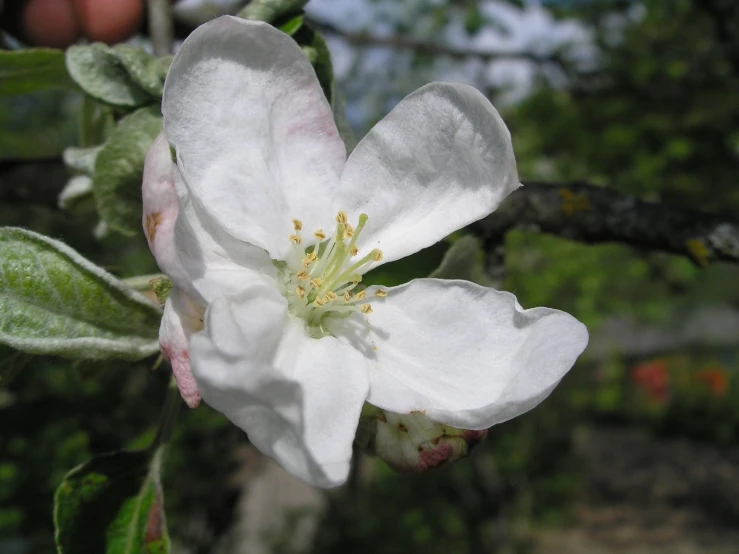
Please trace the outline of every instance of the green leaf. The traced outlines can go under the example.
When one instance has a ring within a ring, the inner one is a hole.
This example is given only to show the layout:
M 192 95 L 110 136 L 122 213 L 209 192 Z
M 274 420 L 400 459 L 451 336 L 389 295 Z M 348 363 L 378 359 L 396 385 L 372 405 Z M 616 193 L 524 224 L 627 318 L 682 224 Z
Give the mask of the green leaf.
M 102 148 L 102 145 L 88 147 L 69 147 L 64 150 L 63 155 L 63 161 L 67 167 L 75 171 L 88 175 L 92 175 L 94 170 L 95 163 L 97 156 Z
M 442 279 L 460 279 L 470 281 L 485 286 L 490 286 L 492 280 L 486 275 L 483 261 L 484 255 L 481 243 L 477 238 L 470 235 L 465 235 L 456 240 L 446 252 L 438 268 L 431 273 L 428 277 Z
M 71 471 L 56 491 L 54 517 L 56 532 L 55 536 L 59 554 L 167 554 L 170 550 L 170 541 L 166 527 L 163 498 L 160 480 L 160 469 L 163 452 L 161 448 L 152 456 L 150 451 L 120 452 L 98 456 Z
M 77 175 L 72 177 L 68 180 L 66 185 L 59 195 L 58 200 L 58 204 L 61 209 L 69 211 L 74 210 L 83 206 L 92 205 L 92 190 L 93 192 L 92 179 L 86 175 Z
M 334 83 L 332 63 L 329 49 L 322 35 L 307 26 L 302 26 L 293 36 L 306 54 L 312 64 L 325 95 L 329 102 L 333 105 L 333 95 Z
M 142 203 L 141 198 L 141 181 L 145 157 L 149 148 L 162 127 L 162 118 L 157 105 L 139 109 L 121 119 L 97 156 L 93 177 L 93 190 L 99 215 L 111 230 L 130 236 L 141 230 Z
M 293 17 L 286 22 L 278 26 L 279 30 L 286 34 L 291 36 L 300 29 L 304 22 L 304 18 L 301 14 L 297 16 Z
M 164 76 L 161 72 L 159 61 L 153 56 L 142 49 L 126 44 L 120 44 L 113 47 L 113 52 L 118 58 L 132 79 L 144 90 L 155 97 L 161 98 L 163 90 Z
M 136 107 L 151 103 L 155 98 L 145 90 L 131 77 L 126 68 L 112 49 L 101 43 L 95 43 L 90 45 L 70 47 L 66 52 L 66 64 L 68 72 L 74 80 L 86 93 L 94 98 L 112 105 L 124 107 Z
M 270 23 L 274 23 L 278 18 L 301 11 L 307 2 L 307 0 L 252 0 L 249 4 L 238 13 L 237 16 L 246 19 L 264 21 Z
M 48 49 L 28 49 L 15 51 L 6 51 L 0 50 L 0 95 L 13 95 L 27 93 L 45 89 L 74 88 L 74 84 L 66 70 L 64 60 L 64 52 L 60 50 Z
M 57 355 L 79 359 L 115 359 L 138 360 L 159 352 L 157 338 L 161 312 L 143 296 L 127 287 L 114 277 L 84 258 L 64 244 L 30 231 L 16 228 L 0 228 L 0 343 L 30 354 Z

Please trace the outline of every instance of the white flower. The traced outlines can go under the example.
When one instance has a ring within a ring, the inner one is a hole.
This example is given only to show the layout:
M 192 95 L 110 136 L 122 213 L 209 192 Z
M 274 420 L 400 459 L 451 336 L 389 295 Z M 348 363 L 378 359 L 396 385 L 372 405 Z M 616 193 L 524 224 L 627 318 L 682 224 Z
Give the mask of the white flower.
M 175 57 L 166 81 L 163 101 L 164 131 L 148 154 L 144 179 L 144 227 L 159 265 L 177 285 L 166 307 L 159 338 L 170 360 L 185 400 L 195 406 L 201 398 L 247 432 L 252 443 L 302 480 L 328 488 L 346 480 L 360 409 L 365 401 L 394 413 L 421 411 L 432 420 L 467 429 L 483 429 L 526 412 L 547 397 L 587 344 L 587 330 L 567 313 L 545 308 L 523 310 L 512 295 L 461 281 L 418 279 L 397 288 L 361 287 L 362 274 L 383 263 L 408 256 L 492 212 L 509 193 L 519 186 L 510 136 L 498 113 L 481 93 L 463 84 L 433 83 L 408 96 L 363 139 L 348 159 L 323 93 L 307 58 L 290 37 L 265 24 L 224 17 L 197 28 Z M 173 164 L 168 141 L 177 153 Z

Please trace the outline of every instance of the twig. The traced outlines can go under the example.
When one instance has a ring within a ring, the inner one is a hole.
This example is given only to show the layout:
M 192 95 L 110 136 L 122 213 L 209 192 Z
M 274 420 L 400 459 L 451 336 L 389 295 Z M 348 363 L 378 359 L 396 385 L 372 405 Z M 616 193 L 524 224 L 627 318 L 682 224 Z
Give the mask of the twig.
M 496 244 L 507 231 L 519 227 L 556 235 L 587 243 L 616 242 L 647 250 L 663 251 L 688 257 L 701 267 L 720 260 L 739 264 L 739 220 L 735 217 L 701 212 L 681 207 L 643 201 L 629 195 L 583 183 L 525 183 L 525 186 L 511 194 L 494 214 L 470 226 L 471 230 L 491 244 Z
M 155 56 L 160 57 L 170 54 L 172 48 L 174 32 L 174 28 L 170 4 L 170 0 L 147 0 L 148 9 L 149 31 Z

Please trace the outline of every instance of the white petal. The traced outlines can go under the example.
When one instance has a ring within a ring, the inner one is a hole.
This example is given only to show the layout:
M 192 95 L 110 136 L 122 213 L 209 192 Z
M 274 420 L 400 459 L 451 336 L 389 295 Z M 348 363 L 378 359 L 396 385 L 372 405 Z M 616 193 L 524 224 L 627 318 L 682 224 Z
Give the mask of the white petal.
M 266 251 L 249 243 L 236 239 L 224 231 L 197 202 L 192 196 L 176 165 L 174 173 L 180 208 L 174 231 L 177 256 L 191 286 L 204 301 L 208 302 L 217 297 L 238 292 L 255 283 L 270 282 L 275 283 L 276 270 Z
M 328 321 L 332 332 L 366 354 L 374 366 L 370 373 L 370 403 L 393 412 L 423 411 L 430 419 L 465 429 L 483 429 L 512 418 L 529 410 L 545 399 L 574 363 L 587 344 L 588 336 L 586 328 L 569 314 L 548 308 L 522 309 L 512 294 L 483 287 L 464 281 L 448 281 L 433 279 L 420 279 L 389 290 L 386 299 L 372 299 L 373 314 Z M 367 295 L 370 299 L 375 288 L 369 287 Z
M 313 339 L 306 334 L 301 321 L 287 317 L 286 301 L 269 287 L 252 287 L 237 297 L 217 299 L 207 309 L 205 331 L 193 336 L 191 342 L 191 358 L 195 377 L 204 400 L 248 433 L 252 443 L 264 453 L 272 457 L 293 475 L 315 486 L 330 487 L 343 483 L 347 478 L 352 452 L 352 445 L 361 409 L 368 391 L 367 362 L 361 354 L 332 337 Z
M 186 40 L 174 59 L 166 80 L 162 106 L 165 129 L 182 162 L 181 168 L 194 194 L 209 214 L 234 236 L 266 249 L 273 259 L 282 259 L 290 246 L 288 238 L 293 232 L 291 219 L 300 219 L 310 232 L 334 220 L 330 200 L 334 196 L 346 158 L 345 147 L 338 134 L 330 109 L 307 57 L 290 37 L 264 23 L 224 16 L 199 27 Z
M 143 174 L 142 187 L 143 212 L 142 223 L 149 246 L 161 270 L 182 287 L 188 287 L 189 279 L 177 255 L 174 235 L 176 222 L 179 211 L 179 204 L 175 186 L 173 170 L 175 166 L 172 160 L 169 145 L 163 130 L 153 142 L 146 156 Z
M 142 223 L 149 246 L 161 270 L 169 276 L 175 284 L 189 296 L 203 304 L 217 296 L 240 290 L 249 283 L 264 277 L 274 278 L 275 272 L 274 267 L 268 255 L 264 250 L 233 238 L 212 222 L 202 209 L 197 209 L 177 167 L 173 162 L 166 134 L 162 131 L 151 146 L 146 158 L 142 185 L 143 213 Z
M 163 354 L 170 362 L 177 385 L 181 395 L 189 407 L 193 408 L 199 405 L 201 398 L 198 388 L 190 368 L 189 341 L 191 334 L 201 330 L 203 326 L 202 320 L 205 308 L 193 301 L 179 289 L 175 287 L 171 292 L 166 302 L 160 327 L 159 338 L 160 346 Z
M 383 262 L 399 259 L 437 242 L 452 232 L 491 213 L 510 192 L 520 187 L 509 132 L 496 110 L 480 92 L 466 84 L 432 83 L 409 95 L 372 129 L 351 154 L 342 175 L 342 186 L 335 202 L 336 209 L 343 209 L 354 221 L 361 212 L 370 217 L 358 244 L 363 253 L 378 247 L 383 253 Z

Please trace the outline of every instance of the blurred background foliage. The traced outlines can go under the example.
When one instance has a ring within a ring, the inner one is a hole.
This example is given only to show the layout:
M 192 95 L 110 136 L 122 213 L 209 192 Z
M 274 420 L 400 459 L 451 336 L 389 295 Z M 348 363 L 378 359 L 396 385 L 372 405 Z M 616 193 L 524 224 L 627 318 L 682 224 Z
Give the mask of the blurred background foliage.
M 739 268 L 724 264 L 700 269 L 686 259 L 614 245 L 589 246 L 525 230 L 509 232 L 494 275 L 500 288 L 514 292 L 524 307 L 544 305 L 568 311 L 589 325 L 592 345 L 554 394 L 535 411 L 494 428 L 468 459 L 436 472 L 411 476 L 394 473 L 378 460 L 362 457 L 350 484 L 298 509 L 283 509 L 266 544 L 275 552 L 357 553 L 444 552 L 735 552 L 739 522 L 739 345 Z M 349 120 L 359 137 L 408 92 L 433 79 L 461 79 L 479 86 L 498 105 L 511 130 L 522 180 L 553 182 L 588 181 L 647 199 L 736 215 L 739 210 L 739 42 L 739 14 L 733 0 L 592 0 L 545 2 L 446 0 L 322 0 L 307 16 L 328 37 L 337 70 L 337 88 L 346 95 Z M 155 360 L 134 364 L 74 363 L 2 352 L 0 400 L 0 552 L 53 552 L 52 493 L 66 471 L 97 453 L 145 444 L 153 434 L 168 378 L 166 369 L 152 370 Z M 262 464 L 244 435 L 207 406 L 182 414 L 166 462 L 164 485 L 169 527 L 177 552 L 237 552 L 239 522 L 246 516 L 242 494 L 259 477 Z M 157 271 L 142 235 L 93 237 L 96 218 L 75 218 L 33 195 L 23 198 L 3 193 L 0 203 L 1 224 L 23 226 L 62 240 L 122 278 Z M 0 99 L 0 157 L 5 175 L 20 160 L 57 158 L 65 146 L 76 144 L 80 100 L 72 93 L 56 93 Z M 439 245 L 402 264 L 388 264 L 376 278 L 387 285 L 433 271 L 448 245 Z M 507 50 L 493 40 L 486 54 L 484 37 L 511 37 L 531 20 L 512 17 L 533 12 L 548 23 L 536 38 Z M 498 79 L 497 63 L 526 74 L 524 90 Z M 560 24 L 573 31 L 561 41 L 548 36 Z M 300 509 L 310 512 L 312 528 L 304 532 Z M 335 7 L 338 14 L 332 21 L 324 16 Z M 299 531 L 311 540 L 293 540 Z

